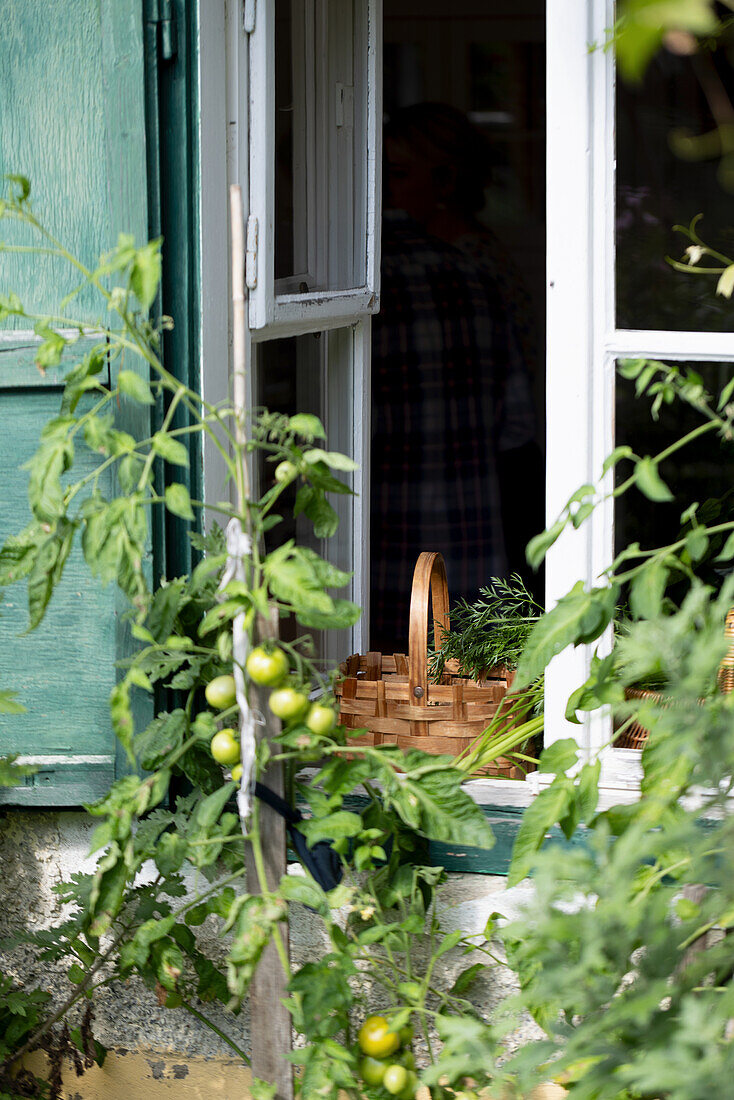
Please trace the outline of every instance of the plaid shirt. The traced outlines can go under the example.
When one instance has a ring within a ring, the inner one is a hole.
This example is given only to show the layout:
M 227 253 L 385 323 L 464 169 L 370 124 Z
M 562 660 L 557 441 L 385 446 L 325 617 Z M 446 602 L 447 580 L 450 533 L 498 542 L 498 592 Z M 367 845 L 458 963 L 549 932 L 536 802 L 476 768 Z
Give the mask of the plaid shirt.
M 485 268 L 460 251 L 426 234 L 403 215 L 386 215 L 383 231 L 381 310 L 374 320 L 372 349 L 371 648 L 390 652 L 407 650 L 408 618 L 412 574 L 417 556 L 422 550 L 440 551 L 445 558 L 451 597 L 473 599 L 490 577 L 507 573 L 495 452 L 522 445 L 534 436 L 534 420 L 528 381 L 497 285 Z

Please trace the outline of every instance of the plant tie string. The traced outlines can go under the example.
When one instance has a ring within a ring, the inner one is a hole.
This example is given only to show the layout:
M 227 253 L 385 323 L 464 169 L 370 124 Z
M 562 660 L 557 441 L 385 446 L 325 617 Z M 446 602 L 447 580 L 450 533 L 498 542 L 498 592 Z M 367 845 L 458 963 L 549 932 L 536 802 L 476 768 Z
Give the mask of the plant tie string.
M 249 641 L 245 623 L 245 615 L 242 611 L 233 620 L 233 673 L 236 697 L 240 718 L 240 740 L 242 775 L 237 794 L 237 804 L 243 832 L 247 832 L 246 827 L 251 810 L 255 778 L 256 737 L 255 726 L 264 724 L 264 717 L 250 708 L 245 689 L 244 669 L 249 649 Z M 251 554 L 252 541 L 249 535 L 243 531 L 239 518 L 233 516 L 227 524 L 226 532 L 227 560 L 219 588 L 224 599 L 223 591 L 233 579 L 245 581 L 244 559 Z

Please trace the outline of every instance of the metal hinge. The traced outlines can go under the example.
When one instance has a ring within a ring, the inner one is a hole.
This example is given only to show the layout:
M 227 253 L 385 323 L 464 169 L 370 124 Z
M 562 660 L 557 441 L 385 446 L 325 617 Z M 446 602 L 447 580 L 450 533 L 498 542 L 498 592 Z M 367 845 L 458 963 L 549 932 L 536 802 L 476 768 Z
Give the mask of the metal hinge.
M 254 289 L 257 285 L 258 234 L 258 219 L 254 215 L 250 215 L 247 220 L 246 235 L 246 252 L 245 275 L 246 286 L 250 289 Z
M 243 29 L 246 34 L 250 34 L 254 32 L 256 15 L 256 0 L 243 0 L 243 10 L 242 14 L 243 20 Z
M 149 0 L 146 4 L 146 23 L 155 29 L 156 50 L 160 60 L 167 62 L 173 61 L 177 56 L 178 50 L 177 27 L 175 8 L 175 0 Z

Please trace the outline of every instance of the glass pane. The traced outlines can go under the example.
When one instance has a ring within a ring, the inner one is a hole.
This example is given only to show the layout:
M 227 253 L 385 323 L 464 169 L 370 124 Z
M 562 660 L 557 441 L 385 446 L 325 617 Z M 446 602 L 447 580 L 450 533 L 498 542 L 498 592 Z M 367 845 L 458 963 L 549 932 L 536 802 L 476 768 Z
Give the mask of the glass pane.
M 675 272 L 665 258 L 682 259 L 689 240 L 672 229 L 677 223 L 687 226 L 697 214 L 704 214 L 699 230 L 707 244 L 727 255 L 734 256 L 734 168 L 730 157 L 724 158 L 714 116 L 725 108 L 730 118 L 734 79 L 730 60 L 733 32 L 692 56 L 681 56 L 664 49 L 656 56 L 639 86 L 617 81 L 616 262 L 616 307 L 618 328 L 729 331 L 734 325 L 731 301 L 715 295 L 716 277 Z
M 304 293 L 309 291 L 350 289 L 364 284 L 366 253 L 365 227 L 366 119 L 366 4 L 361 0 L 325 0 L 321 4 L 275 0 L 275 276 L 277 293 Z
M 294 39 L 303 43 L 305 28 L 303 5 L 297 5 L 299 12 L 294 21 L 291 0 L 276 0 L 275 11 L 276 24 L 275 77 L 275 278 L 279 279 L 297 274 L 306 275 L 308 262 L 305 232 L 307 221 L 306 191 L 307 179 L 306 146 L 312 135 L 306 133 L 306 96 L 303 46 L 294 53 Z
M 258 347 L 257 404 L 259 408 L 291 416 L 299 412 L 312 414 L 321 418 L 323 414 L 321 387 L 319 381 L 323 337 L 321 333 L 266 342 Z M 292 514 L 298 484 L 292 483 L 281 498 L 283 505 L 276 510 L 284 519 L 266 538 L 269 550 L 291 537 L 319 551 L 319 542 L 313 538 L 311 527 L 301 518 L 295 520 Z M 261 488 L 265 491 L 273 482 L 274 465 L 261 451 L 259 472 Z
M 353 335 L 351 329 L 305 335 L 266 342 L 257 346 L 257 403 L 259 408 L 288 415 L 308 413 L 318 416 L 326 428 L 328 448 L 352 455 L 353 445 L 352 384 L 353 363 L 352 359 Z M 329 494 L 327 498 L 339 517 L 337 533 L 331 539 L 316 539 L 312 524 L 304 516 L 292 517 L 299 481 L 291 484 L 279 499 L 277 511 L 284 519 L 266 535 L 266 549 L 271 550 L 289 539 L 295 539 L 300 545 L 309 547 L 341 569 L 351 573 L 355 567 L 352 532 L 354 496 Z M 350 631 L 308 632 L 313 635 L 317 656 L 327 661 L 343 660 L 351 650 Z M 262 491 L 273 485 L 275 465 L 261 452 L 258 472 Z M 307 632 L 293 619 L 281 621 L 281 637 L 291 641 Z M 352 599 L 349 587 L 331 593 L 336 597 Z M 339 478 L 350 483 L 351 474 L 337 473 Z
M 633 542 L 639 542 L 643 549 L 667 545 L 682 536 L 681 514 L 694 501 L 699 502 L 701 522 L 707 516 L 709 522 L 722 522 L 734 518 L 734 495 L 731 473 L 734 456 L 734 443 L 722 441 L 713 430 L 663 461 L 659 468 L 661 476 L 675 497 L 671 502 L 653 503 L 635 489 L 619 497 L 615 510 L 615 554 Z M 688 403 L 677 400 L 661 407 L 658 420 L 652 419 L 650 398 L 636 398 L 634 382 L 625 380 L 618 375 L 616 385 L 616 445 L 628 444 L 640 456 L 655 455 L 704 422 L 704 418 Z M 734 373 L 734 365 L 730 363 L 678 363 L 682 371 L 693 370 L 700 376 L 707 391 L 717 395 Z M 731 569 L 730 563 L 716 564 L 715 559 L 724 540 L 723 536 L 712 543 L 697 571 L 710 583 L 715 584 Z M 617 482 L 624 480 L 630 473 L 629 462 L 617 466 Z

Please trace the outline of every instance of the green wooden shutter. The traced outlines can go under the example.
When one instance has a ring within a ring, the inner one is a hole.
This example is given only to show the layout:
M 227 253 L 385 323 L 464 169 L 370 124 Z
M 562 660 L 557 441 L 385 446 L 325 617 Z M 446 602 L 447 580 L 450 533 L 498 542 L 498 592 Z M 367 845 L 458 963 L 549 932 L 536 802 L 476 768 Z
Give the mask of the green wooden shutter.
M 31 179 L 33 207 L 43 222 L 88 263 L 113 244 L 120 231 L 133 233 L 139 242 L 148 236 L 143 28 L 142 0 L 4 0 L 0 44 L 0 173 L 21 173 Z M 20 716 L 0 715 L 0 753 L 17 751 L 37 763 L 39 771 L 20 788 L 0 789 L 0 802 L 27 805 L 76 805 L 100 796 L 124 765 L 111 730 L 107 700 L 116 676 L 115 662 L 131 652 L 129 629 L 123 619 L 126 603 L 113 587 L 102 590 L 91 578 L 78 550 L 39 630 L 22 637 L 28 621 L 24 586 L 6 588 L 0 608 L 0 687 L 15 690 L 28 713 Z M 5 328 L 0 334 L 0 542 L 29 522 L 25 472 L 18 468 L 34 451 L 43 422 L 58 411 L 61 370 L 41 379 L 34 367 L 30 334 Z M 53 257 L 32 257 L 0 254 L 0 291 L 14 290 L 33 310 L 53 312 L 61 296 L 72 286 L 71 274 Z M 119 409 L 120 427 L 148 434 L 150 412 L 132 404 Z

